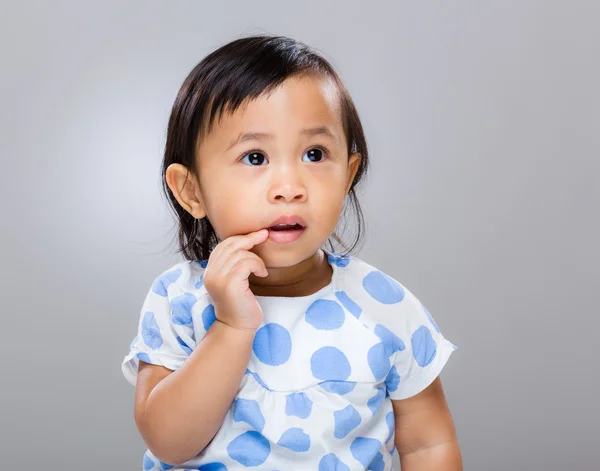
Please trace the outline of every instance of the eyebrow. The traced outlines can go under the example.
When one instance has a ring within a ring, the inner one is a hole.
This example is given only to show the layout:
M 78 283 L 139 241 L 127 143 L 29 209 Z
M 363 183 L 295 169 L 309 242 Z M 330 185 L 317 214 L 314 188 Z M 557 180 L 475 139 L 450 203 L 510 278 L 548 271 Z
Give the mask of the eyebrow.
M 274 138 L 275 137 L 272 133 L 254 132 L 242 133 L 238 137 L 231 141 L 231 142 L 226 151 L 228 151 L 237 144 L 250 140 L 265 140 Z M 318 126 L 316 127 L 303 129 L 300 134 L 308 136 L 325 135 L 337 142 L 339 141 L 338 137 L 326 126 Z

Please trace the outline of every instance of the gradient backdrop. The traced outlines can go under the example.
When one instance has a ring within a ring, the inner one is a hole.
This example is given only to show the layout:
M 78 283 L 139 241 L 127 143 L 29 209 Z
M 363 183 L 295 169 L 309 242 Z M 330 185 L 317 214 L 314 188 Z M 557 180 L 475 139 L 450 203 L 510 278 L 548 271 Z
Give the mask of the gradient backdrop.
M 190 69 L 214 48 L 243 35 L 263 33 L 290 35 L 319 49 L 340 72 L 361 113 L 371 151 L 372 171 L 361 194 L 369 228 L 365 245 L 357 255 L 399 279 L 425 303 L 447 337 L 459 347 L 441 375 L 459 434 L 466 470 L 581 471 L 600 469 L 599 343 L 600 233 L 600 64 L 600 1 L 583 1 L 333 2 L 58 1 L 1 2 L 0 17 L 1 296 L 0 465 L 1 470 L 140 470 L 144 446 L 133 421 L 133 389 L 121 375 L 120 363 L 135 332 L 141 303 L 154 277 L 179 259 L 172 247 L 173 222 L 159 191 L 159 170 L 168 114 L 178 88 Z

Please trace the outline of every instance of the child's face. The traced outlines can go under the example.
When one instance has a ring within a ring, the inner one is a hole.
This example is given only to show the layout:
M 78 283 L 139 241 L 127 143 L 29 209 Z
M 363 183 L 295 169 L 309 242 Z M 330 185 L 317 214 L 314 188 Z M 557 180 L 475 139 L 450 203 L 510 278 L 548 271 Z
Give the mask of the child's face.
M 331 81 L 319 77 L 289 78 L 269 96 L 261 97 L 241 107 L 232 115 L 224 115 L 220 123 L 216 122 L 212 131 L 200 144 L 197 155 L 200 203 L 220 240 L 236 235 L 271 227 L 275 220 L 282 216 L 300 216 L 307 226 L 293 243 L 277 243 L 271 238 L 253 249 L 265 262 L 267 266 L 276 267 L 290 266 L 310 257 L 325 243 L 335 228 L 341 213 L 345 196 L 357 170 L 360 156 L 355 154 L 348 156 L 341 118 L 341 112 L 337 88 Z M 267 133 L 273 137 L 252 137 L 236 143 L 239 136 L 246 133 Z M 302 130 L 326 127 L 333 136 L 322 133 L 307 133 Z

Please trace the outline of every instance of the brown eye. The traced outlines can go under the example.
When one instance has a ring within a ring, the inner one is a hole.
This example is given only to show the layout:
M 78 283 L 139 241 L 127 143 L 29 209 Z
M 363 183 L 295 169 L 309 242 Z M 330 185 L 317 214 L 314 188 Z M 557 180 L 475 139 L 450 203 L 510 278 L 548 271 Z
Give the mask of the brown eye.
M 303 161 L 313 162 L 317 162 L 321 161 L 325 159 L 326 155 L 324 151 L 318 148 L 313 148 L 308 151 L 303 155 L 308 156 L 308 160 L 303 159 Z
M 268 162 L 265 156 L 260 152 L 252 152 L 248 154 L 247 154 L 243 157 L 242 162 L 247 163 L 252 166 L 258 166 L 263 165 L 263 164 Z

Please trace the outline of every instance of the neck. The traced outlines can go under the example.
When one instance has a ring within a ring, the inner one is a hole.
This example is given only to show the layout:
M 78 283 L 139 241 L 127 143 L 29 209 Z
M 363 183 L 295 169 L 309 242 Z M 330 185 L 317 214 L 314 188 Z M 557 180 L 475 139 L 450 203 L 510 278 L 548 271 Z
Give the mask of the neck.
M 250 289 L 254 295 L 261 296 L 279 296 L 288 297 L 307 296 L 316 292 L 330 283 L 332 274 L 332 269 L 328 262 L 327 257 L 324 251 L 318 250 L 313 256 L 295 265 L 288 267 L 274 268 L 272 267 L 268 268 L 269 275 L 264 278 L 257 277 L 251 274 L 249 278 Z

